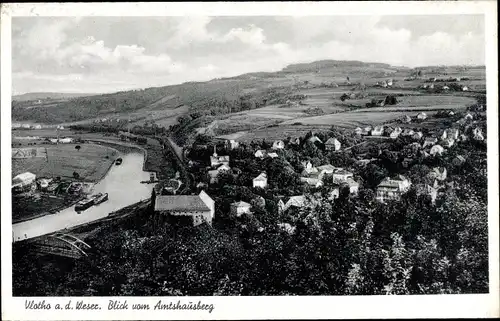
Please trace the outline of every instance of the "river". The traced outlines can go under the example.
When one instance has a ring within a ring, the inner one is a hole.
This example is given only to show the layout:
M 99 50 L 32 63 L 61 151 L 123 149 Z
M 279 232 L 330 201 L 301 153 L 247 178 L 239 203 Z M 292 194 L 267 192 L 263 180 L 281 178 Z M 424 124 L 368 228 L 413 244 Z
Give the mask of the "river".
M 142 153 L 136 152 L 122 155 L 123 163 L 120 165 L 113 165 L 104 178 L 94 186 L 94 193 L 102 192 L 109 194 L 109 200 L 96 206 L 91 207 L 79 214 L 75 211 L 74 206 L 70 207 L 52 215 L 48 215 L 28 221 L 18 223 L 13 225 L 13 240 L 18 241 L 36 237 L 97 220 L 106 217 L 110 213 L 150 197 L 152 190 L 154 184 L 141 184 L 140 181 L 149 180 L 149 173 L 142 170 L 144 161 L 144 157 Z

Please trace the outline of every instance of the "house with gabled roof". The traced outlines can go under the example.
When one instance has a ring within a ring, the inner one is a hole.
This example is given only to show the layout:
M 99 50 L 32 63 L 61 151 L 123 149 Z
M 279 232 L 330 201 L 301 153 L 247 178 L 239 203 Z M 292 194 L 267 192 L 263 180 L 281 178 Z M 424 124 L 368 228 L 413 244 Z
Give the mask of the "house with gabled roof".
M 338 169 L 338 168 L 330 164 L 326 164 L 316 167 L 316 168 L 319 172 L 323 172 L 327 174 L 331 174 Z
M 199 225 L 205 222 L 211 225 L 215 215 L 215 203 L 206 192 L 201 191 L 199 195 L 154 195 L 154 212 L 161 217 L 171 216 L 176 217 L 185 217 L 189 218 L 193 226 Z
M 329 138 L 325 143 L 325 147 L 327 149 L 325 150 L 336 151 L 340 150 L 341 146 L 341 143 L 337 139 L 332 137 L 333 138 Z
M 429 152 L 430 155 L 435 156 L 441 156 L 443 154 L 444 150 L 445 149 L 441 146 L 439 145 L 435 145 L 433 146 L 432 146 Z
M 344 169 L 340 168 L 337 168 L 332 174 L 332 178 L 334 183 L 340 183 L 347 182 L 347 181 L 350 177 L 352 180 L 353 176 L 353 173 Z
M 383 202 L 387 200 L 398 200 L 402 194 L 406 193 L 409 189 L 412 183 L 405 177 L 401 175 L 396 176 L 398 177 L 392 178 L 387 177 L 377 186 L 376 195 L 376 200 Z
M 210 162 L 212 167 L 216 167 L 221 165 L 225 165 L 229 166 L 230 157 L 228 155 L 224 156 L 219 156 L 216 152 L 216 148 L 214 145 L 214 152 L 212 156 L 210 156 Z
M 390 132 L 389 136 L 390 138 L 395 139 L 401 134 L 403 130 L 402 131 L 401 127 L 396 127 Z
M 362 135 L 366 136 L 370 135 L 373 128 L 371 127 L 373 126 L 367 126 L 363 128 L 363 130 Z
M 376 126 L 371 132 L 371 136 L 382 136 L 384 131 L 384 126 L 382 125 L 380 126 Z
M 264 150 L 257 150 L 254 155 L 257 158 L 263 158 L 266 156 L 267 152 Z
M 260 188 L 266 188 L 268 184 L 267 174 L 266 173 L 262 173 L 253 179 L 253 187 L 255 188 L 259 187 Z
M 277 140 L 273 142 L 272 149 L 276 150 L 280 149 L 284 149 L 285 147 L 285 145 L 283 141 L 281 140 Z
M 300 177 L 300 181 L 314 187 L 319 187 L 323 185 L 323 178 L 325 173 L 323 172 L 316 171 Z
M 230 204 L 230 210 L 232 214 L 238 217 L 244 214 L 249 214 L 250 212 L 251 204 L 248 203 L 243 201 L 237 201 L 239 202 L 234 202 Z
M 482 134 L 482 129 L 478 127 L 477 127 L 473 129 L 473 139 L 479 141 L 483 141 L 484 139 L 483 132 Z

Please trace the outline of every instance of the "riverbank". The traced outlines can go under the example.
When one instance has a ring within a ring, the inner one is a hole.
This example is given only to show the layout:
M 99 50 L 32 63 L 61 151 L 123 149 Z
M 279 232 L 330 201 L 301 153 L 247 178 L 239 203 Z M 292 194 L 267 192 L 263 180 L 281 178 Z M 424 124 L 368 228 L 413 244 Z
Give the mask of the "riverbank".
M 128 148 L 141 150 L 144 155 L 145 159 L 143 167 L 143 171 L 156 173 L 156 177 L 161 180 L 174 177 L 176 170 L 171 159 L 166 158 L 163 147 L 157 140 L 148 138 L 148 143 L 140 146 L 129 142 L 118 140 L 104 139 L 93 138 L 84 140 L 96 143 L 98 143 L 108 146 L 122 146 L 120 147 L 114 147 L 119 150 L 122 148 Z
M 142 170 L 144 161 L 144 155 L 136 152 L 123 155 L 123 163 L 118 166 L 113 166 L 103 180 L 94 185 L 93 193 L 108 193 L 109 197 L 108 201 L 92 207 L 78 214 L 73 208 L 66 208 L 57 213 L 40 217 L 23 222 L 13 224 L 14 240 L 19 241 L 36 237 L 43 235 L 52 233 L 107 217 L 109 214 L 136 203 L 150 198 L 153 187 L 149 184 L 140 184 L 141 181 L 149 179 L 150 175 Z

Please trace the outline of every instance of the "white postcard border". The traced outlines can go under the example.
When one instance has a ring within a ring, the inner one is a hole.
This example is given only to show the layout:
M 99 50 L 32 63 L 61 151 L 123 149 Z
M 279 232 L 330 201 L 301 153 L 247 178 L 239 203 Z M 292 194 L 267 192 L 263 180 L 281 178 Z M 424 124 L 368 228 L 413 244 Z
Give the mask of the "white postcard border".
M 490 106 L 498 106 L 497 19 L 495 1 L 434 1 L 419 2 L 328 2 L 222 3 L 136 3 L 117 4 L 109 3 L 89 4 L 85 3 L 59 4 L 12 4 L 2 5 L 1 29 L 1 143 L 2 149 L 1 158 L 2 178 L 1 182 L 2 230 L 2 318 L 9 320 L 75 320 L 120 319 L 127 320 L 150 319 L 265 319 L 280 318 L 285 319 L 308 318 L 322 319 L 327 318 L 421 318 L 434 317 L 438 318 L 489 317 L 499 316 L 499 272 L 498 161 L 498 109 Z M 235 15 L 350 15 L 355 14 L 388 15 L 409 14 L 485 14 L 486 46 L 488 124 L 488 203 L 489 225 L 489 258 L 490 294 L 473 295 L 364 296 L 272 297 L 137 297 L 41 298 L 53 305 L 83 299 L 87 303 L 99 303 L 103 310 L 83 312 L 58 310 L 43 311 L 24 310 L 25 298 L 12 298 L 12 266 L 10 176 L 11 167 L 10 152 L 11 133 L 10 129 L 11 117 L 10 103 L 11 91 L 11 16 L 130 16 Z M 139 303 L 144 302 L 153 305 L 159 300 L 166 301 L 199 302 L 215 305 L 211 314 L 206 311 L 106 311 L 109 299 Z

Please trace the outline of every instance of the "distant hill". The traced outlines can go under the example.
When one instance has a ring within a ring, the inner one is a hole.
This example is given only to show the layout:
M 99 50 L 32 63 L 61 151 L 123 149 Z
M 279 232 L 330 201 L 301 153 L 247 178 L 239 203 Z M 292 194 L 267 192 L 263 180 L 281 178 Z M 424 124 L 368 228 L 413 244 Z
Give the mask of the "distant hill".
M 282 71 L 287 73 L 292 72 L 312 72 L 323 69 L 340 68 L 358 67 L 385 68 L 390 68 L 392 65 L 381 63 L 367 63 L 359 61 L 349 61 L 327 60 L 322 60 L 309 63 L 292 64 L 284 68 Z
M 27 93 L 19 95 L 14 95 L 11 100 L 18 101 L 43 100 L 44 99 L 66 99 L 80 97 L 90 96 L 97 95 L 94 93 L 65 93 L 45 92 L 37 92 L 33 93 Z
M 186 106 L 186 115 L 193 117 L 220 115 L 253 109 L 280 102 L 286 95 L 290 94 L 291 87 L 306 82 L 311 85 L 322 83 L 326 81 L 335 82 L 345 80 L 347 76 L 354 81 L 398 74 L 402 77 L 409 75 L 410 69 L 392 66 L 388 64 L 353 61 L 321 60 L 308 63 L 292 64 L 277 72 L 254 72 L 232 77 L 215 79 L 204 82 L 187 82 L 182 84 L 101 94 L 32 93 L 15 96 L 12 105 L 12 118 L 16 121 L 29 121 L 48 124 L 78 122 L 97 118 L 128 117 L 140 114 L 154 114 L 158 119 L 172 114 L 171 111 L 181 106 Z M 34 104 L 25 100 L 45 99 L 41 102 Z

